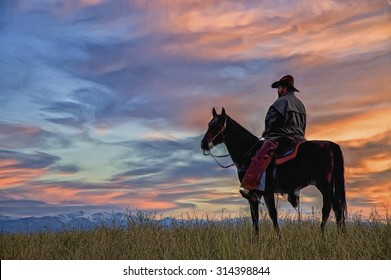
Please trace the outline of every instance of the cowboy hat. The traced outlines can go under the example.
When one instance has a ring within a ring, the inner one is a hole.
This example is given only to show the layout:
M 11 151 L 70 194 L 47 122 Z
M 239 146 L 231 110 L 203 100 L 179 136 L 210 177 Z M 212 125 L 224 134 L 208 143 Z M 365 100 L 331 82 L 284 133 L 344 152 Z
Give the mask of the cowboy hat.
M 294 91 L 300 92 L 299 91 L 299 90 L 294 87 L 294 80 L 293 76 L 289 75 L 287 75 L 283 77 L 278 81 L 274 82 L 271 87 L 274 88 L 278 88 L 280 86 L 286 86 Z

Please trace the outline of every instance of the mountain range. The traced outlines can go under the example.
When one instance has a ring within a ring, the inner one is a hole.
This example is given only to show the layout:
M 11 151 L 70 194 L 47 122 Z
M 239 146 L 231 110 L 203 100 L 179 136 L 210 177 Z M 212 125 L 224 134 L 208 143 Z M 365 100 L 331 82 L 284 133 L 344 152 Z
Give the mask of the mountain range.
M 133 225 L 142 224 L 151 224 L 162 227 L 167 228 L 180 224 L 191 226 L 192 225 L 207 224 L 210 220 L 200 219 L 195 219 L 189 220 L 166 217 L 161 219 L 157 219 L 152 215 L 139 214 L 133 215 L 120 212 L 101 212 L 89 215 L 81 211 L 75 213 L 51 216 L 37 217 L 30 217 L 16 218 L 8 216 L 0 215 L 0 232 L 5 234 L 18 233 L 54 232 L 72 230 L 92 230 L 100 227 L 113 228 L 126 228 Z M 217 222 L 215 223 L 228 222 L 237 223 L 241 221 L 243 222 L 243 219 L 239 218 L 237 219 L 231 219 Z
M 139 217 L 119 212 L 101 212 L 89 215 L 81 211 L 75 213 L 51 216 L 37 217 L 30 217 L 16 218 L 0 215 L 0 232 L 7 233 L 21 233 L 50 232 L 62 231 L 75 229 L 84 230 L 91 230 L 100 227 L 125 227 L 132 223 L 139 222 L 143 219 Z M 161 222 L 164 223 L 163 219 Z

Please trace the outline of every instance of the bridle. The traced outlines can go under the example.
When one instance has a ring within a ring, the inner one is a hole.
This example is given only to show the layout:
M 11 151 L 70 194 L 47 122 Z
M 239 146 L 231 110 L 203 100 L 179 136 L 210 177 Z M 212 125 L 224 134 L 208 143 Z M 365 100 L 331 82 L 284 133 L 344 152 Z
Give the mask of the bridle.
M 206 156 L 211 156 L 215 161 L 221 168 L 227 168 L 231 167 L 235 165 L 235 163 L 233 163 L 229 165 L 223 165 L 216 159 L 218 158 L 222 158 L 229 157 L 230 155 L 229 153 L 224 155 L 213 155 L 211 151 L 211 150 L 213 147 L 213 141 L 221 134 L 223 138 L 223 143 L 225 139 L 224 130 L 226 129 L 227 123 L 227 119 L 228 119 L 227 117 L 224 123 L 224 124 L 218 133 L 213 137 L 211 139 L 208 143 L 209 151 L 203 150 L 203 155 Z
M 218 158 L 223 158 L 228 157 L 231 155 L 229 153 L 224 155 L 213 155 L 211 151 L 211 150 L 213 147 L 213 140 L 215 139 L 221 134 L 223 138 L 223 142 L 225 141 L 225 137 L 224 132 L 226 128 L 228 118 L 226 118 L 226 119 L 223 126 L 217 134 L 212 138 L 211 139 L 208 144 L 209 149 L 208 151 L 204 150 L 203 151 L 203 155 L 206 156 L 211 156 L 215 161 L 221 168 L 228 168 L 233 166 L 236 165 L 235 162 L 231 164 L 227 165 L 224 165 L 220 163 L 217 159 Z M 242 157 L 241 159 L 245 158 L 252 150 L 258 143 L 261 140 L 258 140 Z

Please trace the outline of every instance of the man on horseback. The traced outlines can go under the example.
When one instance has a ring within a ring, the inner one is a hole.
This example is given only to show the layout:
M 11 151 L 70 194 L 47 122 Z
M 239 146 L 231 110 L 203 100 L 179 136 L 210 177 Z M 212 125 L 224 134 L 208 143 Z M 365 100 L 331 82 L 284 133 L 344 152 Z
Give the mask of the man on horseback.
M 262 136 L 265 140 L 261 148 L 253 159 L 243 180 L 241 186 L 247 190 L 241 190 L 241 193 L 245 198 L 254 200 L 257 199 L 256 191 L 265 192 L 266 176 L 266 169 L 277 148 L 277 154 L 282 155 L 289 152 L 296 144 L 305 140 L 304 136 L 306 127 L 306 110 L 304 104 L 296 97 L 295 92 L 300 92 L 294 86 L 294 78 L 290 75 L 286 75 L 279 80 L 273 83 L 270 87 L 278 89 L 278 99 L 269 107 L 265 120 L 265 129 Z M 298 193 L 289 193 L 288 200 L 295 208 L 298 203 Z

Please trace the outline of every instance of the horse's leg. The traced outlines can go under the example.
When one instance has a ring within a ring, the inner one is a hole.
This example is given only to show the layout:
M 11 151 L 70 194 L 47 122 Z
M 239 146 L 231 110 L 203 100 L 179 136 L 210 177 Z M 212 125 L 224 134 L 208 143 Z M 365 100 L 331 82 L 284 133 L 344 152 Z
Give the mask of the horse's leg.
M 252 220 L 253 227 L 257 236 L 259 235 L 259 204 L 258 200 L 254 200 L 250 199 L 248 200 L 249 202 L 250 208 Z
M 341 232 L 341 231 L 344 232 L 346 231 L 345 220 L 345 215 L 344 217 L 345 211 L 344 213 L 344 208 L 336 198 L 334 196 L 333 200 L 333 204 L 332 204 L 336 219 L 338 231 Z
M 344 173 L 344 164 L 342 152 L 338 145 L 332 145 L 333 151 L 332 156 L 334 161 L 333 168 L 333 195 L 332 203 L 334 212 L 336 217 L 337 226 L 339 231 L 345 232 L 346 228 L 345 226 L 346 204 L 345 184 Z
M 275 204 L 274 194 L 272 193 L 266 193 L 264 196 L 264 198 L 266 205 L 268 209 L 269 215 L 273 223 L 273 225 L 278 234 L 279 233 L 279 229 L 277 217 L 277 212 Z
M 337 216 L 337 227 L 339 232 L 345 233 L 346 231 L 345 219 L 341 216 Z
M 324 235 L 325 226 L 329 217 L 331 210 L 331 204 L 332 206 L 331 197 L 331 189 L 328 187 L 324 188 L 323 188 L 321 192 L 322 192 L 323 200 L 322 215 L 321 230 Z
M 257 236 L 259 232 L 259 203 L 261 198 L 262 197 L 258 195 L 256 191 L 252 190 L 240 189 L 239 191 L 243 198 L 247 199 L 249 203 L 252 220 L 253 227 L 256 233 Z
M 298 197 L 297 200 L 298 201 L 297 208 L 296 207 L 298 217 L 298 221 L 301 222 L 301 216 L 300 201 L 300 197 Z

